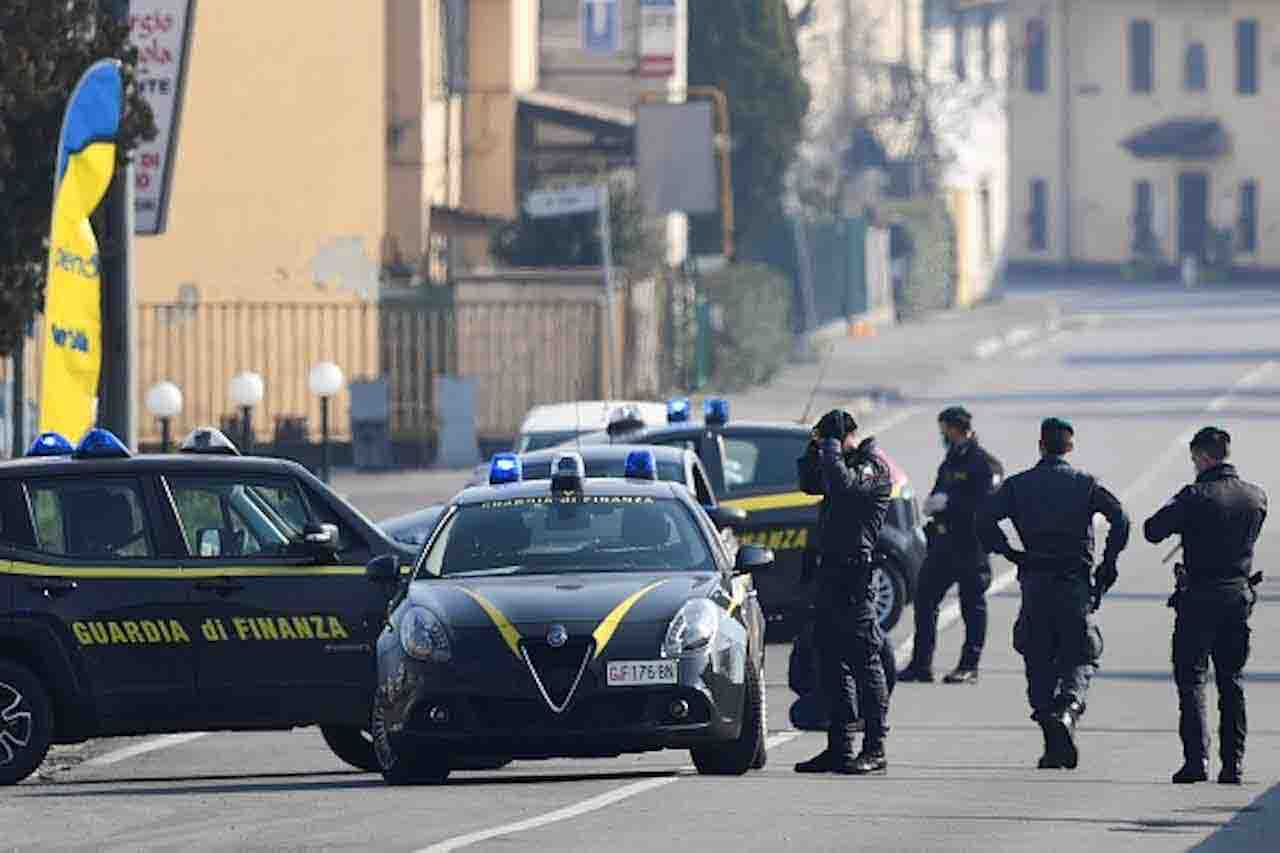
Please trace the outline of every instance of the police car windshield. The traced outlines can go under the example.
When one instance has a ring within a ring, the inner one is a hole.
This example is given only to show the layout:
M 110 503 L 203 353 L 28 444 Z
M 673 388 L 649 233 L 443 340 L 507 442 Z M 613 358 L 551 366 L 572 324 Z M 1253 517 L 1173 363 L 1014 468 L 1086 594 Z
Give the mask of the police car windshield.
M 676 500 L 641 496 L 568 495 L 493 500 L 461 507 L 446 522 L 421 562 L 418 577 L 673 571 L 706 571 L 714 568 L 712 554 L 688 508 Z
M 519 453 L 532 452 L 557 446 L 573 440 L 578 433 L 574 430 L 540 431 L 524 433 L 519 438 L 515 451 Z

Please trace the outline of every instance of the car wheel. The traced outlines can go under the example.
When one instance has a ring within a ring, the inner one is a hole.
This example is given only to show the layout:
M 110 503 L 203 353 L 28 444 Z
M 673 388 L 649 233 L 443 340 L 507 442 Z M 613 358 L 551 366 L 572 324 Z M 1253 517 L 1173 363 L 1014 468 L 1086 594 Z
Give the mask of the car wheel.
M 874 603 L 878 620 L 882 631 L 888 632 L 894 628 L 900 619 L 906 602 L 906 583 L 900 567 L 892 560 L 885 560 L 874 571 L 871 582 Z
M 34 773 L 44 761 L 52 742 L 53 732 L 53 714 L 48 694 L 36 676 L 25 667 L 9 661 L 0 660 L 0 785 L 16 784 Z
M 327 745 L 338 758 L 355 768 L 368 772 L 379 772 L 381 768 L 375 753 L 371 734 L 366 730 L 352 726 L 320 726 L 321 733 Z
M 765 750 L 765 727 L 763 697 L 763 680 L 749 658 L 746 665 L 743 718 L 739 736 L 731 741 L 692 748 L 691 753 L 694 765 L 701 775 L 744 775 L 759 759 L 759 754 Z
M 372 743 L 382 776 L 387 783 L 393 785 L 428 784 L 440 784 L 447 780 L 451 769 L 448 756 L 432 755 L 404 750 L 388 732 L 382 710 L 375 705 L 372 721 Z

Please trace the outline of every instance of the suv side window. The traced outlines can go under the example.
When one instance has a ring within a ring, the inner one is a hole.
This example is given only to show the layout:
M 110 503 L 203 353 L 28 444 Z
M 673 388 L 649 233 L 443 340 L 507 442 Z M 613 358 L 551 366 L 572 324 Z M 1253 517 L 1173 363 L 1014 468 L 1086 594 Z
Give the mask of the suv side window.
M 725 485 L 728 492 L 762 489 L 791 490 L 796 488 L 796 460 L 804 453 L 806 442 L 805 437 L 780 434 L 724 436 Z
M 364 563 L 372 556 L 371 546 L 330 504 L 325 498 L 308 485 L 305 491 L 311 511 L 318 521 L 334 525 L 338 529 L 337 552 L 340 561 Z
M 0 480 L 0 542 L 28 549 L 33 546 L 26 499 L 22 491 L 20 482 L 15 480 Z
M 309 520 L 307 504 L 296 483 L 287 478 L 257 477 L 180 476 L 168 478 L 168 483 L 190 555 L 197 558 L 222 559 L 241 557 L 284 557 L 292 555 Z
M 36 550 L 56 556 L 95 559 L 135 559 L 152 557 L 154 550 L 146 521 L 141 485 L 135 479 L 85 480 L 68 478 L 28 482 L 27 490 L 36 532 Z

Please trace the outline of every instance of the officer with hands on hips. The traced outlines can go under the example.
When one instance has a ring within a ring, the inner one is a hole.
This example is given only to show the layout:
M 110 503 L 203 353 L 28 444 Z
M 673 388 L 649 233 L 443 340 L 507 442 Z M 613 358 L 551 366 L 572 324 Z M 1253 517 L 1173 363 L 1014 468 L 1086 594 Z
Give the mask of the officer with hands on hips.
M 1267 514 L 1267 496 L 1261 488 L 1243 480 L 1229 460 L 1231 437 L 1225 430 L 1206 426 L 1190 442 L 1191 459 L 1197 475 L 1195 483 L 1184 488 L 1144 524 L 1144 536 L 1153 544 L 1180 534 L 1183 553 L 1178 589 L 1169 603 L 1177 609 L 1171 650 L 1180 708 L 1179 732 L 1183 746 L 1184 764 L 1171 778 L 1176 785 L 1207 781 L 1209 747 L 1204 696 L 1209 661 L 1212 657 L 1219 697 L 1221 766 L 1218 783 L 1241 785 L 1247 728 L 1242 672 L 1249 654 L 1250 629 L 1248 623 L 1257 596 L 1253 588 L 1262 580 L 1261 573 L 1252 574 L 1253 550 Z
M 1118 499 L 1088 474 L 1072 467 L 1065 458 L 1074 448 L 1074 427 L 1064 419 L 1050 418 L 1041 423 L 1040 461 L 1034 468 L 1008 478 L 977 513 L 977 533 L 986 548 L 1017 564 L 1023 599 L 1014 629 L 1014 647 L 1024 658 L 1029 704 L 1044 736 L 1045 750 L 1038 767 L 1074 769 L 1079 762 L 1074 730 L 1086 707 L 1087 690 L 1102 651 L 1102 635 L 1090 616 L 1100 598 L 1118 579 L 1117 558 L 1128 542 L 1130 523 Z M 1095 586 L 1089 584 L 1095 546 L 1093 520 L 1100 513 L 1110 522 L 1103 557 L 1094 574 Z M 998 523 L 1010 518 L 1026 550 L 1015 552 Z
M 928 555 L 920 574 L 919 591 L 916 597 L 914 650 L 911 664 L 897 675 L 900 681 L 933 682 L 932 663 L 937 640 L 937 623 L 940 604 L 950 587 L 957 584 L 966 637 L 957 668 L 943 679 L 948 684 L 972 684 L 978 682 L 978 670 L 987 630 L 986 591 L 991 582 L 991 568 L 987 551 L 979 542 L 975 528 L 975 515 L 979 506 L 1001 482 L 1004 472 L 1002 464 L 981 446 L 972 428 L 972 415 L 961 406 L 944 409 L 937 418 L 946 454 L 939 468 L 935 485 L 924 506 L 931 520 L 926 529 L 929 541 Z
M 883 639 L 872 597 L 873 556 L 888 509 L 892 489 L 889 468 L 876 452 L 874 438 L 858 443 L 856 420 L 847 412 L 837 409 L 825 414 L 816 426 L 814 438 L 799 465 L 802 488 L 823 494 L 819 520 L 820 558 L 815 596 L 815 636 L 823 687 L 831 705 L 827 748 L 812 759 L 795 765 L 799 773 L 884 774 L 887 767 L 884 746 L 887 729 L 888 691 L 880 654 Z M 853 741 L 859 717 L 865 730 L 861 751 L 855 755 Z

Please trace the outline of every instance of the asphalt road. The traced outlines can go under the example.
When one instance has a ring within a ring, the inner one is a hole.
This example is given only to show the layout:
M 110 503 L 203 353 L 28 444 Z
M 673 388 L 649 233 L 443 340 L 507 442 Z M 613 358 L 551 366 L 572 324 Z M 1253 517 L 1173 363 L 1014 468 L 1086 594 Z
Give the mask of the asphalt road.
M 314 731 L 112 742 L 64 752 L 38 779 L 0 794 L 0 848 L 45 849 L 380 849 L 627 850 L 1126 850 L 1275 850 L 1280 817 L 1280 582 L 1267 582 L 1254 617 L 1254 648 L 1247 685 L 1252 725 L 1246 785 L 1173 787 L 1167 778 L 1179 763 L 1175 694 L 1169 675 L 1169 572 L 1160 549 L 1136 540 L 1121 560 L 1122 579 L 1099 613 L 1107 647 L 1081 731 L 1082 766 L 1076 771 L 1036 771 L 1039 731 L 1027 720 L 1021 662 L 1009 645 L 1018 600 L 1016 584 L 998 578 L 982 682 L 966 687 L 903 685 L 893 697 L 888 778 L 797 777 L 790 766 L 821 748 L 822 736 L 787 732 L 786 646 L 769 647 L 769 707 L 773 742 L 768 769 L 739 779 L 699 779 L 679 752 L 602 761 L 527 762 L 491 773 L 460 773 L 445 787 L 390 789 L 372 775 L 346 772 Z M 1102 476 L 1140 523 L 1187 479 L 1189 432 L 1210 421 L 1231 429 L 1242 473 L 1280 494 L 1280 458 L 1271 444 L 1280 410 L 1280 297 L 1256 292 L 1097 289 L 1056 293 L 1072 323 L 1067 331 L 984 360 L 958 360 L 948 372 L 900 386 L 901 403 L 872 419 L 894 424 L 881 439 L 925 489 L 940 456 L 933 412 L 955 401 L 971 407 L 983 442 L 1013 471 L 1035 463 L 1037 422 L 1046 414 L 1068 415 L 1078 427 L 1076 463 Z M 1259 567 L 1270 570 L 1280 557 L 1280 531 L 1274 520 L 1261 541 Z M 944 632 L 936 668 L 948 668 L 958 655 L 959 631 Z

